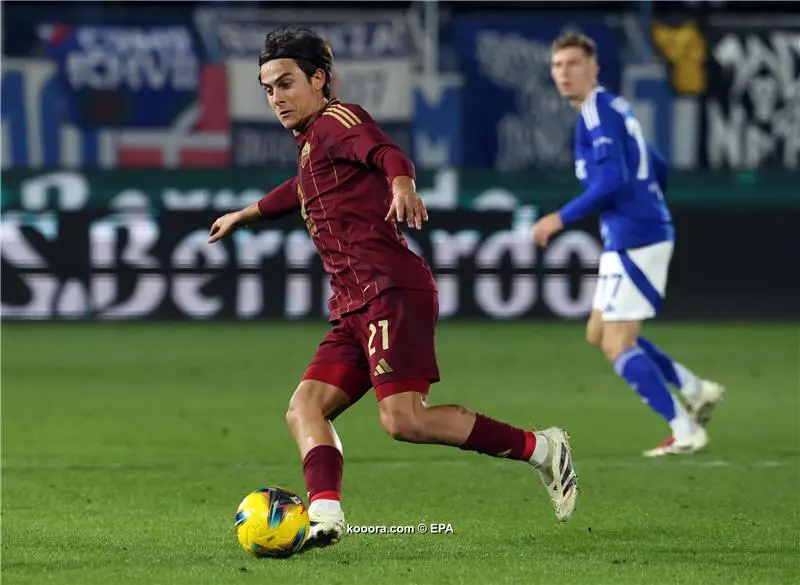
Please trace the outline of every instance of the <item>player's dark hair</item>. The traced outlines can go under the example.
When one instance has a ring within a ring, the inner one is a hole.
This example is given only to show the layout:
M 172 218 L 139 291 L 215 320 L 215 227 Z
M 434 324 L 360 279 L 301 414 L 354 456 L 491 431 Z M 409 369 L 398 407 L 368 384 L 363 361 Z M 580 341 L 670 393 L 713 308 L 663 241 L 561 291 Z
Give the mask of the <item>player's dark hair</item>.
M 297 27 L 299 28 L 284 28 L 273 30 L 266 35 L 263 48 L 259 57 L 259 68 L 266 62 L 276 59 L 286 58 L 293 59 L 309 79 L 320 69 L 325 73 L 325 83 L 323 87 L 323 93 L 326 98 L 331 98 L 331 81 L 334 57 L 331 47 L 316 33 L 310 29 Z
M 596 43 L 589 37 L 585 35 L 577 33 L 568 33 L 557 38 L 551 45 L 551 54 L 559 50 L 572 47 L 582 49 L 588 58 L 596 58 L 597 54 L 597 50 Z

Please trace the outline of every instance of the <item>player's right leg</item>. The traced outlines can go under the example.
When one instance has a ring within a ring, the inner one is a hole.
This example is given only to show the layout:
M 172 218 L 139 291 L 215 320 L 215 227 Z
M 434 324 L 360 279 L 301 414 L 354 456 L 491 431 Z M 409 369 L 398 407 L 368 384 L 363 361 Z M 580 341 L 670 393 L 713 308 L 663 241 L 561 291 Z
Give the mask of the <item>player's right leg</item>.
M 716 382 L 700 378 L 680 363 L 674 360 L 649 340 L 639 335 L 636 343 L 654 363 L 665 379 L 677 389 L 687 404 L 689 413 L 693 420 L 704 427 L 710 419 L 713 410 L 718 403 L 722 401 L 725 390 L 723 386 Z M 586 339 L 588 343 L 602 352 L 603 342 L 604 323 L 602 309 L 604 300 L 602 295 L 597 295 L 593 304 L 594 307 L 587 322 L 586 331 Z
M 709 421 L 714 408 L 723 399 L 725 388 L 717 382 L 700 378 L 680 363 L 676 361 L 650 341 L 640 335 L 636 343 L 653 361 L 657 365 L 668 382 L 678 389 L 688 406 L 692 418 L 698 423 L 705 426 Z
M 665 293 L 672 248 L 672 242 L 663 242 L 635 249 L 604 252 L 600 261 L 598 285 L 593 305 L 594 309 L 602 312 L 603 326 L 600 346 L 616 372 L 642 399 L 647 405 L 667 422 L 672 432 L 670 438 L 654 449 L 644 452 L 645 456 L 657 456 L 678 453 L 693 453 L 705 448 L 708 440 L 705 430 L 694 421 L 681 403 L 670 391 L 661 366 L 637 344 L 642 323 L 658 314 Z
M 341 504 L 341 491 L 343 464 L 342 446 L 331 421 L 363 396 L 372 387 L 360 348 L 349 336 L 346 326 L 339 324 L 326 335 L 291 399 L 286 416 L 287 423 L 297 443 L 303 463 L 303 469 L 309 500 L 309 515 L 311 522 L 310 545 L 323 545 L 338 542 L 345 530 L 345 522 Z

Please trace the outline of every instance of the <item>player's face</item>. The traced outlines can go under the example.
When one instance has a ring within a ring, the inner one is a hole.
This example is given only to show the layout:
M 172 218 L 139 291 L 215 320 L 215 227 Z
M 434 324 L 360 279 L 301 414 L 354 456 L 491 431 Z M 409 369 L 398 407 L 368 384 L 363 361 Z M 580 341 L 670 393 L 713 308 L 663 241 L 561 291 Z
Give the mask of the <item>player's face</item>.
M 292 130 L 302 128 L 305 124 L 322 106 L 324 99 L 322 88 L 324 84 L 324 74 L 319 69 L 310 80 L 293 59 L 274 59 L 262 65 L 260 71 L 260 83 L 264 87 L 268 101 L 282 125 L 286 128 Z
M 555 51 L 552 56 L 551 73 L 554 81 L 561 95 L 569 100 L 582 102 L 596 84 L 598 71 L 598 67 L 595 59 L 591 58 L 579 47 L 568 47 Z

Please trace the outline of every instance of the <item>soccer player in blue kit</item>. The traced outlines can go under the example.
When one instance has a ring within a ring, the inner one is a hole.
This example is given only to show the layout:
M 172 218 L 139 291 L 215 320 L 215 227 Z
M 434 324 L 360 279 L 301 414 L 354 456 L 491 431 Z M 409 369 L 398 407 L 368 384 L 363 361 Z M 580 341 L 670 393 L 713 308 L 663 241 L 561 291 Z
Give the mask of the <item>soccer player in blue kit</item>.
M 637 392 L 645 403 L 667 421 L 671 429 L 670 437 L 656 447 L 643 453 L 647 457 L 693 453 L 703 450 L 709 442 L 706 426 L 714 406 L 723 398 L 724 388 L 717 383 L 699 378 L 639 334 L 643 321 L 657 316 L 664 298 L 675 237 L 671 216 L 664 199 L 667 170 L 664 160 L 645 140 L 638 120 L 627 101 L 598 85 L 597 49 L 594 41 L 583 35 L 571 33 L 556 39 L 551 48 L 552 77 L 560 93 L 580 113 L 575 130 L 575 171 L 585 191 L 557 211 L 541 218 L 533 227 L 533 239 L 541 248 L 566 225 L 598 213 L 604 248 L 600 260 L 597 285 L 586 333 L 588 342 L 602 351 L 618 374 Z M 687 406 L 669 391 L 668 382 L 677 387 Z

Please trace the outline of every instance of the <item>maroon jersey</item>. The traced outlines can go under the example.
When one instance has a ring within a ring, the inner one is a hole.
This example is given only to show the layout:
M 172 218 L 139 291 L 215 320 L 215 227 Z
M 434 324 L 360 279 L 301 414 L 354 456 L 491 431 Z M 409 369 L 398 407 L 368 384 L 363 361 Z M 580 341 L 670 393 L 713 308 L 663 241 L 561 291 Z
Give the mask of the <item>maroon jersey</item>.
M 387 176 L 385 160 L 387 154 L 404 156 L 366 111 L 359 106 L 331 100 L 318 118 L 301 133 L 295 133 L 298 147 L 297 175 L 263 200 L 275 198 L 269 205 L 259 205 L 265 215 L 288 212 L 298 204 L 287 200 L 289 187 L 294 190 L 306 226 L 319 253 L 326 271 L 331 277 L 332 296 L 328 302 L 331 321 L 359 309 L 387 289 L 394 288 L 436 291 L 436 285 L 427 262 L 410 250 L 396 223 L 385 219 L 391 202 L 391 176 Z M 283 198 L 283 209 L 278 203 L 277 198 Z

